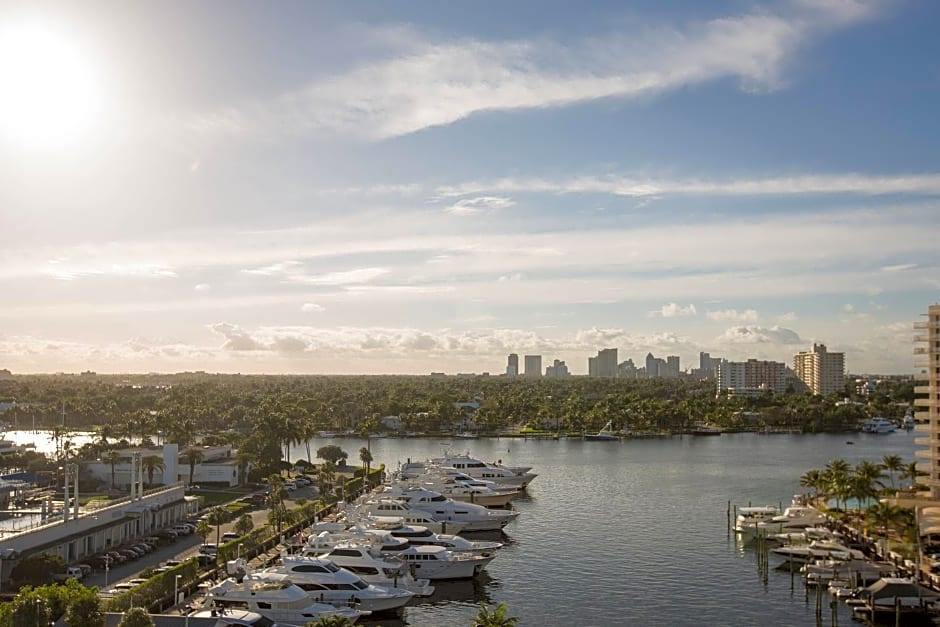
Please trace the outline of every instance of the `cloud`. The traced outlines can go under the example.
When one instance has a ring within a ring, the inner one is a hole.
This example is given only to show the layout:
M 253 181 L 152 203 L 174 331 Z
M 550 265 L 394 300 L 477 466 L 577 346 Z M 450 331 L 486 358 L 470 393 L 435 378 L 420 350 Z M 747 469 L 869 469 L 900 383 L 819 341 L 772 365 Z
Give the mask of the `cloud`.
M 295 260 L 288 260 L 257 268 L 243 270 L 244 273 L 253 275 L 279 277 L 283 282 L 296 284 L 326 286 L 339 286 L 366 283 L 390 272 L 387 268 L 370 267 L 319 274 L 305 274 L 303 262 Z
M 72 262 L 68 257 L 49 259 L 47 267 L 43 269 L 43 273 L 60 280 L 69 281 L 81 278 L 99 276 L 151 278 L 177 278 L 177 272 L 172 268 L 166 265 L 157 263 L 129 263 L 125 262 L 117 263 Z
M 684 307 L 673 302 L 662 306 L 660 310 L 656 311 L 650 312 L 650 317 L 659 316 L 666 318 L 695 316 L 697 312 L 695 307 L 692 303 Z
M 512 207 L 516 204 L 512 199 L 504 197 L 490 196 L 481 196 L 478 197 L 462 199 L 456 203 L 444 209 L 444 211 L 453 215 L 462 216 L 469 216 L 490 213 L 500 210 Z
M 515 281 L 520 281 L 524 279 L 524 274 L 516 272 L 518 273 L 513 273 L 505 275 L 501 275 L 497 280 L 500 282 Z
M 758 320 L 759 316 L 758 312 L 753 309 L 744 310 L 739 312 L 735 309 L 725 309 L 727 310 L 707 311 L 706 316 L 709 320 L 722 321 L 734 321 L 745 322 Z
M 843 311 L 850 313 L 855 311 L 855 307 L 852 303 L 847 303 L 843 305 Z
M 211 290 L 211 285 L 207 283 L 200 283 L 193 287 L 194 291 L 201 292 L 206 292 Z
M 649 28 L 642 31 L 613 33 L 566 45 L 547 39 L 486 41 L 448 36 L 436 43 L 413 31 L 399 39 L 399 48 L 377 61 L 367 62 L 345 73 L 315 80 L 299 89 L 263 101 L 224 108 L 193 119 L 189 126 L 199 132 L 280 134 L 304 133 L 336 133 L 374 139 L 393 137 L 452 123 L 482 111 L 501 111 L 566 106 L 608 98 L 633 99 L 723 79 L 736 79 L 745 91 L 769 91 L 784 84 L 783 71 L 796 53 L 807 48 L 812 39 L 830 30 L 844 27 L 874 15 L 875 2 L 836 3 L 799 2 L 781 5 L 777 14 L 767 9 L 673 27 Z
M 235 325 L 224 322 L 220 322 L 209 325 L 210 330 L 219 335 L 223 336 L 224 340 L 221 348 L 225 350 L 238 351 L 256 351 L 267 350 L 269 346 L 256 340 L 247 332 Z
M 790 322 L 795 321 L 799 318 L 796 313 L 791 311 L 780 315 L 777 317 L 778 321 L 783 322 Z
M 718 342 L 733 344 L 762 344 L 766 343 L 779 344 L 799 344 L 804 342 L 795 331 L 778 326 L 766 327 L 754 325 L 743 325 L 729 328 L 720 336 L 716 338 Z
M 314 303 L 309 302 L 305 303 L 301 306 L 301 311 L 309 313 L 317 312 L 321 312 L 325 310 L 324 306 Z
M 913 263 L 908 263 L 906 264 L 888 265 L 881 268 L 882 271 L 887 272 L 901 272 L 917 268 L 919 264 Z

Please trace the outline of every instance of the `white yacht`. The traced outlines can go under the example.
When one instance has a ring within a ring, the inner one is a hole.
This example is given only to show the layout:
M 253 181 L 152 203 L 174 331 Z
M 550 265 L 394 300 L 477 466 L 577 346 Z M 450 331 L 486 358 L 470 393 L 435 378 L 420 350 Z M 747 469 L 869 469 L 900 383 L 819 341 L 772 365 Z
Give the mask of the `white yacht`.
M 425 510 L 414 508 L 400 501 L 390 498 L 378 498 L 361 501 L 355 507 L 352 515 L 368 515 L 382 517 L 400 517 L 405 523 L 425 526 L 435 532 L 446 533 L 460 533 L 467 526 L 463 523 L 455 520 L 442 520 Z
M 413 597 L 415 593 L 399 588 L 387 588 L 368 584 L 358 576 L 339 567 L 330 560 L 312 557 L 282 555 L 282 565 L 267 568 L 257 574 L 258 578 L 267 578 L 273 581 L 288 581 L 305 591 L 313 598 L 324 603 L 352 604 L 371 612 L 397 611 L 404 607 Z
M 349 607 L 340 608 L 324 603 L 314 603 L 307 592 L 285 580 L 276 581 L 247 575 L 242 578 L 228 578 L 207 590 L 204 605 L 205 609 L 227 612 L 234 610 L 245 610 L 259 613 L 271 621 L 303 625 L 309 622 L 317 622 L 321 617 L 340 616 L 355 621 L 367 612 Z
M 407 541 L 411 546 L 439 546 L 454 552 L 464 552 L 488 556 L 495 556 L 495 552 L 504 545 L 496 541 L 471 541 L 457 535 L 432 533 L 427 527 L 407 525 L 401 525 L 386 531 L 390 536 Z
M 460 470 L 474 478 L 491 480 L 501 484 L 512 485 L 524 488 L 538 476 L 530 471 L 532 467 L 508 467 L 500 464 L 489 464 L 467 454 L 459 454 L 445 453 L 444 457 L 432 459 L 431 463 L 441 466 L 450 467 Z
M 878 416 L 870 419 L 865 425 L 863 429 L 866 433 L 877 434 L 885 434 L 894 432 L 896 429 L 896 425 L 883 417 Z
M 454 479 L 432 474 L 426 474 L 412 481 L 412 485 L 422 485 L 439 492 L 447 497 L 459 502 L 465 502 L 495 508 L 505 508 L 515 498 L 520 494 L 520 490 L 513 488 L 500 490 L 496 490 L 485 484 L 490 482 L 477 481 L 471 478 L 465 479 Z
M 470 553 L 455 553 L 438 546 L 413 546 L 397 554 L 408 566 L 415 576 L 434 580 L 471 578 L 481 573 L 483 569 L 495 556 L 478 555 Z
M 454 521 L 463 523 L 463 532 L 500 530 L 520 514 L 514 511 L 502 509 L 490 509 L 471 503 L 458 503 L 436 491 L 417 486 L 390 486 L 382 495 L 401 501 L 411 508 L 428 512 L 441 521 Z
M 780 515 L 780 510 L 774 506 L 748 506 L 737 508 L 737 514 L 733 528 L 735 532 L 744 533 L 754 533 L 757 529 L 758 523 L 769 521 L 776 516 Z
M 807 564 L 819 560 L 833 559 L 846 560 L 853 559 L 864 560 L 865 556 L 863 552 L 848 547 L 843 544 L 832 541 L 814 541 L 808 545 L 794 546 L 784 546 L 771 549 L 771 553 L 784 558 L 784 563 L 791 562 L 798 564 Z
M 798 505 L 793 505 L 786 508 L 781 515 L 772 517 L 770 520 L 757 523 L 757 532 L 768 535 L 802 531 L 809 527 L 813 527 L 823 524 L 827 521 L 826 515 L 819 510 L 810 506 Z
M 383 543 L 381 537 L 365 535 L 358 538 L 351 538 L 334 542 L 320 535 L 317 539 L 326 541 L 321 545 L 317 540 L 312 545 L 309 541 L 303 551 L 302 556 L 307 557 L 313 556 L 328 560 L 360 577 L 364 582 L 387 588 L 400 588 L 411 592 L 418 596 L 430 596 L 434 590 L 427 579 L 414 579 L 403 561 L 393 554 L 408 548 L 407 541 Z M 383 550 L 391 554 L 387 556 Z

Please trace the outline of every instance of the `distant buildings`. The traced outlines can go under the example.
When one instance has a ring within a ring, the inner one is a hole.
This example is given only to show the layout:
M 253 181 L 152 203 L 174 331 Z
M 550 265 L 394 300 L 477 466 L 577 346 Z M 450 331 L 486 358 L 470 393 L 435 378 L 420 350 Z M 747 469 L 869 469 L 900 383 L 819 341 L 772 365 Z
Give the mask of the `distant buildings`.
M 602 378 L 616 378 L 618 375 L 617 348 L 600 349 L 596 357 L 589 357 L 589 377 Z
M 618 365 L 618 378 L 635 379 L 639 377 L 640 371 L 635 365 L 632 359 L 628 359 Z
M 551 378 L 562 379 L 570 377 L 570 374 L 565 362 L 555 359 L 552 366 L 546 367 L 545 374 L 546 378 Z
M 794 356 L 794 370 L 796 375 L 809 389 L 812 394 L 824 396 L 833 393 L 843 393 L 845 386 L 845 376 L 844 353 L 828 353 L 825 344 L 814 344 L 811 352 L 801 352 Z
M 717 375 L 717 366 L 722 360 L 721 358 L 711 357 L 710 353 L 704 352 L 700 352 L 699 359 L 700 361 L 698 369 L 692 369 L 691 375 L 696 379 L 702 380 L 707 379 L 714 379 Z
M 519 359 L 518 354 L 513 353 L 508 356 L 508 361 L 506 369 L 506 374 L 509 376 L 518 376 L 519 372 Z
M 525 377 L 528 378 L 539 378 L 542 376 L 541 355 L 525 355 L 524 359 Z
M 914 354 L 918 356 L 914 365 L 921 371 L 915 375 L 915 379 L 925 384 L 916 386 L 915 391 L 920 397 L 915 399 L 915 419 L 922 424 L 916 426 L 917 431 L 925 436 L 915 439 L 917 445 L 924 448 L 915 453 L 922 470 L 927 471 L 923 481 L 930 487 L 931 498 L 940 498 L 940 449 L 935 444 L 940 437 L 940 305 L 933 305 L 928 308 L 926 320 L 914 324 L 914 342 L 919 345 L 914 348 Z
M 648 353 L 646 360 L 646 377 L 653 378 L 659 377 L 664 378 L 678 378 L 680 373 L 680 360 L 679 356 L 668 356 L 665 360 L 663 359 L 654 357 L 652 353 Z
M 789 384 L 790 372 L 785 364 L 780 362 L 751 359 L 744 362 L 719 361 L 716 369 L 717 393 L 727 392 L 735 396 L 748 395 L 757 395 L 764 391 L 779 393 L 785 392 Z

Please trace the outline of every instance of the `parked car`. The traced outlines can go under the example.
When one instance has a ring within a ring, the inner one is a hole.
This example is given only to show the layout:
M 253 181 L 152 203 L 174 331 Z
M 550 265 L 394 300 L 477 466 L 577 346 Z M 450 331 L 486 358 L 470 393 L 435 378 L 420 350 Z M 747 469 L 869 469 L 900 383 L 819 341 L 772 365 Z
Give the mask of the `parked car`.
M 193 533 L 195 527 L 184 523 L 179 523 L 171 529 L 179 535 L 188 535 Z
M 284 483 L 284 487 L 289 491 L 294 491 L 298 489 L 298 487 L 296 483 L 292 481 L 288 481 Z
M 163 538 L 169 540 L 175 540 L 178 536 L 177 532 L 172 529 L 163 529 L 157 532 L 158 537 Z
M 84 576 L 82 569 L 76 566 L 69 566 L 64 573 L 57 573 L 53 575 L 53 581 L 65 581 L 69 579 L 74 579 L 81 580 Z
M 114 561 L 112 557 L 108 555 L 97 555 L 92 557 L 89 561 L 93 567 L 100 570 L 104 570 L 110 568 Z
M 167 560 L 162 564 L 169 567 L 173 567 L 177 566 L 182 563 L 180 560 Z
M 74 565 L 82 570 L 83 576 L 87 576 L 91 574 L 93 569 L 90 564 L 81 563 Z
M 221 535 L 220 541 L 224 543 L 229 541 L 236 540 L 241 537 L 239 534 L 232 532 L 226 532 Z
M 195 558 L 200 567 L 206 567 L 215 564 L 216 560 L 216 556 L 203 553 L 198 553 Z
M 205 554 L 213 556 L 217 555 L 218 551 L 218 547 L 213 543 L 207 543 L 201 545 L 199 549 L 199 553 Z
M 112 565 L 115 563 L 122 564 L 128 560 L 127 556 L 117 551 L 113 550 L 106 553 L 112 560 Z

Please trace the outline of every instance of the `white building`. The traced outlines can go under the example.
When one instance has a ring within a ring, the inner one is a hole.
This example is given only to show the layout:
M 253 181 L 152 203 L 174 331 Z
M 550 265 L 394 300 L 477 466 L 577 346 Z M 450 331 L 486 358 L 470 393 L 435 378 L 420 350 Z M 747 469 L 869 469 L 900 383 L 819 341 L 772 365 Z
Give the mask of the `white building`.
M 114 466 L 113 480 L 116 488 L 127 489 L 131 484 L 131 477 L 135 456 L 140 460 L 157 457 L 161 465 L 155 465 L 151 480 L 147 461 L 143 461 L 144 469 L 143 473 L 144 483 L 168 485 L 179 482 L 190 483 L 190 465 L 187 457 L 189 449 L 181 451 L 176 443 L 169 443 L 161 447 L 136 447 L 117 450 L 118 458 Z M 193 449 L 201 458 L 193 467 L 192 484 L 221 484 L 232 486 L 239 485 L 239 463 L 236 457 L 236 452 L 230 445 L 197 447 Z M 112 480 L 112 468 L 105 456 L 87 464 L 86 469 L 93 477 L 109 485 Z M 251 468 L 250 461 L 244 468 L 245 477 Z

